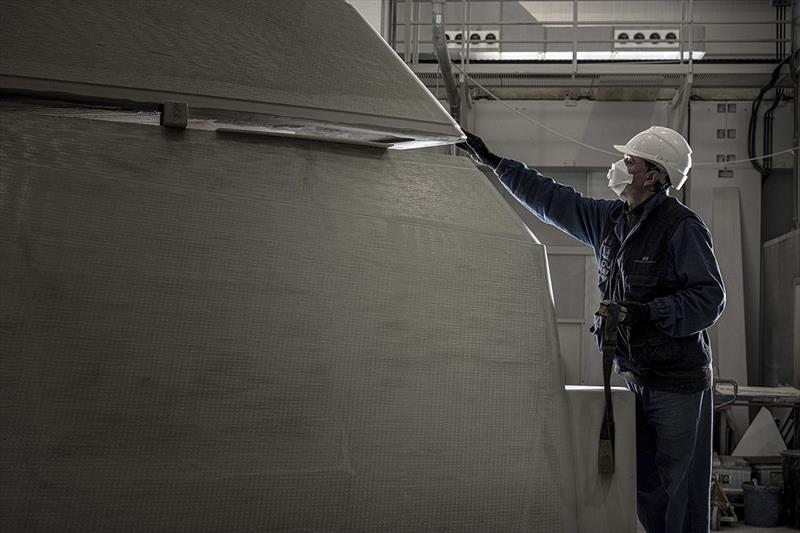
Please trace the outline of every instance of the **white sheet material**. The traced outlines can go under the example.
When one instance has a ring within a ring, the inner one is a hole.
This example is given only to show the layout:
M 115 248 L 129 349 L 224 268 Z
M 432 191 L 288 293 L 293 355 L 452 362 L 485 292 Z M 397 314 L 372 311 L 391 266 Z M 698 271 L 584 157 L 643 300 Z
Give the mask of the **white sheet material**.
M 721 378 L 736 380 L 739 385 L 748 385 L 747 373 L 744 286 L 744 278 L 742 257 L 741 207 L 738 187 L 723 187 L 713 189 L 713 233 L 715 254 L 718 260 L 726 291 L 726 308 L 723 314 L 713 328 L 716 336 L 713 348 L 715 361 L 714 366 L 716 375 Z M 741 436 L 747 427 L 748 421 L 746 408 L 737 408 L 728 409 L 727 415 L 737 436 Z
M 776 425 L 771 413 L 766 407 L 762 407 L 758 414 L 748 428 L 744 435 L 740 440 L 732 455 L 739 456 L 779 456 L 780 452 L 787 449 L 786 445 Z
M 582 533 L 637 533 L 636 502 L 635 396 L 625 388 L 615 386 L 612 390 L 615 424 L 615 473 L 611 476 L 598 474 L 597 454 L 598 450 L 598 439 L 604 413 L 604 388 L 595 386 L 566 386 L 572 435 L 575 451 L 576 491 L 578 515 L 578 530 Z

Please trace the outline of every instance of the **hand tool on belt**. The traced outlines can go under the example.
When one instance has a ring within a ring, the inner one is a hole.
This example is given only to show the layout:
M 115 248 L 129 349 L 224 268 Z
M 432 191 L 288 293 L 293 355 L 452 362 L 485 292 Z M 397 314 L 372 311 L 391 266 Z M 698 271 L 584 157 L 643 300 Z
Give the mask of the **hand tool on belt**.
M 598 471 L 603 474 L 613 474 L 614 468 L 615 429 L 614 424 L 613 408 L 610 381 L 613 359 L 617 349 L 618 341 L 618 327 L 625 319 L 627 315 L 627 309 L 618 303 L 603 299 L 596 314 L 604 319 L 602 338 L 603 370 L 605 401 L 604 417 L 600 433 L 598 455 Z

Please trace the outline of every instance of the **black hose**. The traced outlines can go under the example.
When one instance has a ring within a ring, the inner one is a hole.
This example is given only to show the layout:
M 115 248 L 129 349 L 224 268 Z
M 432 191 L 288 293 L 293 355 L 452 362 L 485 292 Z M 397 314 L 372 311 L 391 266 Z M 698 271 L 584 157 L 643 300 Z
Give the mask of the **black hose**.
M 756 159 L 752 159 L 756 157 L 756 142 L 757 120 L 758 112 L 762 101 L 766 93 L 774 87 L 778 80 L 782 67 L 793 58 L 795 54 L 786 57 L 780 61 L 773 71 L 769 82 L 762 87 L 758 95 L 753 101 L 751 111 L 748 127 L 748 136 L 747 140 L 748 152 L 748 158 L 751 158 L 751 164 L 762 175 L 762 182 L 768 177 L 769 173 Z
M 783 90 L 779 88 L 776 92 L 774 100 L 772 104 L 764 114 L 763 123 L 763 140 L 762 142 L 764 154 L 771 154 L 773 150 L 773 134 L 774 112 L 783 97 Z M 762 167 L 766 170 L 766 175 L 762 175 L 762 185 L 771 173 L 773 160 L 771 156 L 763 159 Z

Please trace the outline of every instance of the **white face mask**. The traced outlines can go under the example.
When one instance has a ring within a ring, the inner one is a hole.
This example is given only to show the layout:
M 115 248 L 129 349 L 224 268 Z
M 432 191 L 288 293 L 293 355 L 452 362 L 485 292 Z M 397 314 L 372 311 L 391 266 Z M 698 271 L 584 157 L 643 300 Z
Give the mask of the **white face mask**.
M 608 182 L 608 186 L 620 197 L 628 184 L 632 183 L 633 177 L 628 172 L 623 158 L 613 164 L 607 174 Z

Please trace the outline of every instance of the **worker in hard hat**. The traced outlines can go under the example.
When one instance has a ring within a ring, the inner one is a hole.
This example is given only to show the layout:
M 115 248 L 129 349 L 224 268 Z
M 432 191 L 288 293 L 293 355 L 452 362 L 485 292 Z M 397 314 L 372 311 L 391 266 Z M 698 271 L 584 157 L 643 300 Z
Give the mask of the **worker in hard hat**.
M 480 138 L 468 133 L 466 142 L 459 145 L 478 161 L 491 167 L 509 191 L 542 220 L 557 227 L 593 248 L 599 269 L 599 291 L 602 299 L 621 304 L 627 312 L 618 329 L 614 368 L 636 396 L 637 430 L 637 503 L 639 519 L 647 532 L 708 532 L 709 526 L 712 426 L 712 355 L 707 329 L 715 323 L 724 308 L 725 294 L 709 231 L 698 215 L 667 193 L 670 186 L 681 189 L 691 166 L 691 149 L 679 132 L 656 125 L 632 137 L 627 144 L 614 146 L 624 157 L 612 165 L 607 175 L 609 187 L 621 198 L 617 200 L 588 198 L 519 162 L 494 155 Z M 604 318 L 597 315 L 592 331 L 600 339 Z

